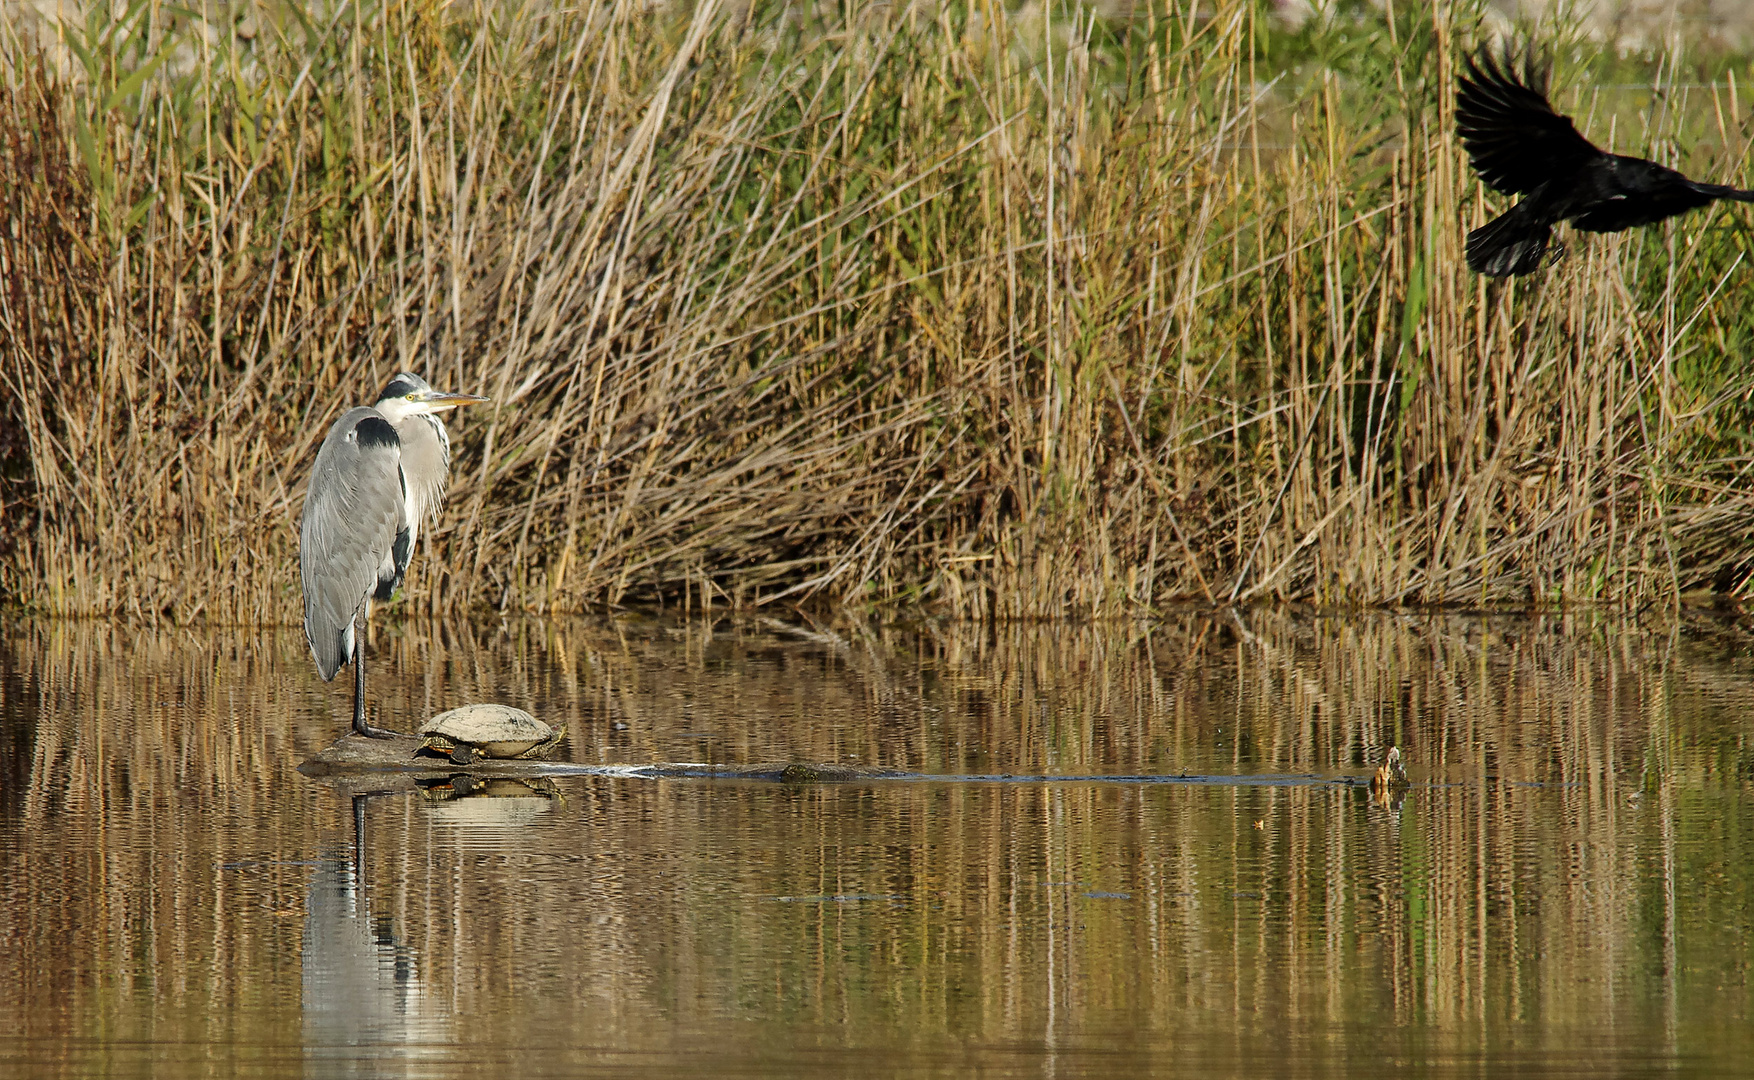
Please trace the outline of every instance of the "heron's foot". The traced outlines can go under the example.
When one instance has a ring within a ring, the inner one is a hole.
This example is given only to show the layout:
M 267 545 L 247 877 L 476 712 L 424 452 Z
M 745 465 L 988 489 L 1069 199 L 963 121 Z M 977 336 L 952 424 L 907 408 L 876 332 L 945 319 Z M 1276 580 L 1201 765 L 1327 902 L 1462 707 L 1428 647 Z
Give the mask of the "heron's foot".
M 387 729 L 376 727 L 361 719 L 356 719 L 353 725 L 353 731 L 363 737 L 378 739 L 388 739 L 400 737 L 400 733 Z

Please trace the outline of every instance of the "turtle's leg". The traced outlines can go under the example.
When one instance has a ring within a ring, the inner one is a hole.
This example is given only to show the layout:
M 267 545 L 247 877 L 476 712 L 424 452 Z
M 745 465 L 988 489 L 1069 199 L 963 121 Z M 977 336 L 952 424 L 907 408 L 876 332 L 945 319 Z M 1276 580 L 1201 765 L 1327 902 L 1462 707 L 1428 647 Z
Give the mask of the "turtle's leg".
M 563 725 L 555 729 L 550 738 L 533 746 L 517 757 L 523 759 L 537 759 L 545 756 L 560 743 L 565 733 L 565 727 Z
M 452 761 L 459 766 L 467 766 L 471 764 L 473 759 L 473 748 L 466 744 L 458 743 L 453 749 L 450 756 Z
M 365 712 L 365 678 L 363 658 L 365 647 L 363 628 L 356 638 L 353 658 L 356 672 L 353 731 L 363 736 L 382 739 L 396 737 L 396 733 L 390 730 L 374 727 L 367 722 Z

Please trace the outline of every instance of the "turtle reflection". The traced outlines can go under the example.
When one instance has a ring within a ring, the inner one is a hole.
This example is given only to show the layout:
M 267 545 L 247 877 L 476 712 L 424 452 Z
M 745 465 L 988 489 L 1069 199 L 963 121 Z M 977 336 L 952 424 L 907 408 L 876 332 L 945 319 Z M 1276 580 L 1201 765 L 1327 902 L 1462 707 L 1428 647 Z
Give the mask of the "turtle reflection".
M 558 786 L 548 777 L 485 777 L 461 773 L 442 778 L 417 780 L 431 821 L 436 824 L 462 827 L 485 826 L 515 826 L 533 824 L 563 800 Z

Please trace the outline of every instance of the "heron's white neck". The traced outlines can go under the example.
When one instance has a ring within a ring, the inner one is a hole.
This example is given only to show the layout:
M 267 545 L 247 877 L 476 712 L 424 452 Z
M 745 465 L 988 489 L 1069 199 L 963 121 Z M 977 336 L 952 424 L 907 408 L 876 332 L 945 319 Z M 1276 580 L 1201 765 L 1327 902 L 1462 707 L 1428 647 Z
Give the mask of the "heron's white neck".
M 374 406 L 395 428 L 400 444 L 400 464 L 405 490 L 410 528 L 415 530 L 436 514 L 442 504 L 448 480 L 451 448 L 447 429 L 435 413 L 447 407 L 434 408 L 397 399 Z

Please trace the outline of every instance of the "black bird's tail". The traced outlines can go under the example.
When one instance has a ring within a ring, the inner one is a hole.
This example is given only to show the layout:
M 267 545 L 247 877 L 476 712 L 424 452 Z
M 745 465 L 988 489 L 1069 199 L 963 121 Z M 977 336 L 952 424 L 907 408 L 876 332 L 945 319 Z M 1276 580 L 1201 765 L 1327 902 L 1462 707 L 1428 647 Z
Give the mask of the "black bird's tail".
M 1466 262 L 1473 271 L 1490 276 L 1499 277 L 1527 274 L 1541 268 L 1551 236 L 1551 223 L 1540 219 L 1528 212 L 1526 203 L 1519 203 L 1502 215 L 1468 234 L 1466 245 Z
M 1698 192 L 1711 198 L 1747 202 L 1754 202 L 1754 190 L 1739 189 L 1725 185 L 1691 182 L 1691 186 Z

